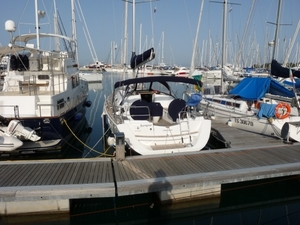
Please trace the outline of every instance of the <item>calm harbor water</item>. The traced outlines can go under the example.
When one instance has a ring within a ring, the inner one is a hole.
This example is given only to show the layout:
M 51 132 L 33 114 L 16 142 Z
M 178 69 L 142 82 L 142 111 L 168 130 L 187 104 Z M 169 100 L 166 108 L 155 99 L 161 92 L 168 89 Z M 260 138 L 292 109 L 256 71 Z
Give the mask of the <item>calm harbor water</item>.
M 0 217 L 0 225 L 9 224 L 57 224 L 61 225 L 70 224 L 170 224 L 178 225 L 180 224 L 190 225 L 201 224 L 205 225 L 232 224 L 300 224 L 300 180 L 298 176 L 280 178 L 278 179 L 272 179 L 255 182 L 246 182 L 239 184 L 222 185 L 221 198 L 205 200 L 197 200 L 186 202 L 165 204 L 161 204 L 158 200 L 155 195 L 149 194 L 125 197 L 109 198 L 72 200 L 70 203 L 70 214 L 56 214 L 50 215 L 28 216 Z M 87 111 L 86 120 L 83 126 L 82 132 L 74 135 L 74 139 L 67 143 L 63 148 L 61 153 L 42 155 L 34 157 L 27 156 L 22 158 L 30 160 L 37 158 L 85 158 L 98 157 L 103 153 L 102 136 L 102 123 L 101 116 L 103 103 L 106 96 L 111 93 L 113 83 L 118 80 L 123 79 L 123 74 L 118 74 L 104 73 L 102 83 L 91 83 L 90 86 L 89 98 L 93 104 Z

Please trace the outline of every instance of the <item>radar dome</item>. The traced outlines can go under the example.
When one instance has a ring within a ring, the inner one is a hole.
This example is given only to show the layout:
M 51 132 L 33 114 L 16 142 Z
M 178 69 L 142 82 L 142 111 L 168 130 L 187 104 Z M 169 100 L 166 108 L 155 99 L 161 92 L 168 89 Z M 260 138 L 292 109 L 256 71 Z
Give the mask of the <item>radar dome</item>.
M 15 22 L 11 20 L 7 20 L 5 23 L 5 30 L 9 32 L 14 32 L 16 29 Z

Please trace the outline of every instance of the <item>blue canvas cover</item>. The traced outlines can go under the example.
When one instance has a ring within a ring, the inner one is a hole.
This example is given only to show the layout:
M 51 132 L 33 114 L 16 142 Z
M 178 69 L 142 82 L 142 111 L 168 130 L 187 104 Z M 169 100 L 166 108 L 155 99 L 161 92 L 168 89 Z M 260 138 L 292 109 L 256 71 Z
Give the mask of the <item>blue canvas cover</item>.
M 248 77 L 250 78 L 245 78 L 230 91 L 229 94 L 235 96 L 239 97 L 245 100 L 253 101 L 258 100 L 264 97 L 266 93 L 268 93 L 276 95 L 280 95 L 286 97 L 294 97 L 294 93 L 286 88 L 277 81 L 272 79 L 269 77 Z
M 293 80 L 296 82 L 293 82 L 286 80 L 283 81 L 284 84 L 290 86 L 291 87 L 295 86 L 295 88 L 300 88 L 300 79 L 297 78 Z
M 295 97 L 295 95 L 292 90 L 290 90 L 285 87 L 279 82 L 278 81 L 273 79 L 272 81 L 271 79 L 270 87 L 268 93 L 276 95 L 279 95 L 285 97 L 291 97 L 289 98 Z
M 263 117 L 270 118 L 274 116 L 275 114 L 275 109 L 277 104 L 273 104 L 261 103 L 260 105 L 260 109 L 257 115 L 260 120 Z

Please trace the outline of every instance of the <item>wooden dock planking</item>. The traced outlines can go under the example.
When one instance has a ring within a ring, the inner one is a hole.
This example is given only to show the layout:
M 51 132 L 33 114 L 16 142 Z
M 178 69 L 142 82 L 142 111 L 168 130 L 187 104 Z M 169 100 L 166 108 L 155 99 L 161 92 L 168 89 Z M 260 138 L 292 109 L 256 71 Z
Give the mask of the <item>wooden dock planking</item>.
M 27 182 L 28 184 L 28 180 L 33 180 L 32 174 L 34 174 L 34 172 L 37 168 L 37 165 L 31 165 L 30 167 L 26 169 L 26 173 L 22 173 L 25 174 L 21 177 L 23 178 L 18 181 L 18 185 L 16 186 L 21 186 L 26 185 Z
M 131 163 L 129 163 L 126 159 L 127 163 L 127 169 L 129 169 L 129 168 L 135 173 L 134 178 L 133 180 L 140 179 L 149 179 L 150 177 L 147 172 L 143 165 L 144 161 L 137 158 L 137 160 L 136 160 Z
M 60 174 L 59 177 L 58 181 L 57 179 L 57 184 L 60 185 L 61 185 L 65 183 L 69 180 L 70 180 L 73 172 L 76 166 L 76 163 L 72 162 L 70 163 L 68 163 L 65 168 L 65 172 Z
M 29 177 L 27 179 L 27 185 L 39 185 L 43 183 L 43 181 L 47 179 L 47 177 L 45 177 L 45 175 L 44 171 L 47 171 L 50 166 L 48 164 L 44 164 L 40 165 L 41 164 L 36 164 L 37 167 L 36 168 L 32 174 L 28 174 Z M 30 166 L 27 164 L 23 165 L 26 166 Z
M 16 167 L 9 169 L 11 168 L 7 165 L 1 165 L 0 168 L 0 174 L 1 178 L 0 187 L 4 185 L 6 186 L 9 181 L 10 183 L 11 177 L 15 174 L 13 173 L 17 170 L 17 166 L 14 166 Z
M 148 191 L 179 190 L 185 188 L 208 189 L 210 185 L 269 178 L 274 177 L 300 174 L 300 142 L 292 145 L 285 144 L 279 139 L 255 134 L 233 128 L 223 124 L 219 124 L 222 129 L 218 129 L 218 123 L 213 123 L 227 141 L 231 142 L 232 148 L 215 150 L 207 150 L 191 153 L 127 157 L 122 161 L 112 160 L 108 158 L 52 160 L 20 161 L 0 162 L 0 202 L 23 200 L 60 199 L 103 197 L 113 197 L 117 191 L 118 196 L 130 195 L 150 192 Z M 117 183 L 117 189 L 114 188 Z
M 63 167 L 64 168 L 68 165 L 64 164 L 51 164 L 51 166 L 49 170 L 49 176 L 45 182 L 45 185 L 56 185 L 56 183 L 57 177 L 64 171 Z
M 280 144 L 284 145 L 281 139 L 277 137 L 272 137 L 266 136 L 259 134 L 242 130 L 232 127 L 229 126 L 224 123 L 219 122 L 214 120 L 212 120 L 212 127 L 213 127 L 218 130 L 225 140 L 230 142 L 231 144 L 231 148 L 241 148 L 256 147 L 265 146 L 263 147 L 280 145 Z

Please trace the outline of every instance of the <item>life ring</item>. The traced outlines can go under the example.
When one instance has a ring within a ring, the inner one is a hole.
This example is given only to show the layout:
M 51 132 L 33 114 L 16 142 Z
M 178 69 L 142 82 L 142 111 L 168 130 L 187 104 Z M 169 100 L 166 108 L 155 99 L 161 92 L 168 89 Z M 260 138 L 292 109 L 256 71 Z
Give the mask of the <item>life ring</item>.
M 289 116 L 291 112 L 291 107 L 288 103 L 282 102 L 281 102 L 277 104 L 275 108 L 275 114 L 276 118 L 280 119 L 284 119 L 288 117 L 289 117 Z

